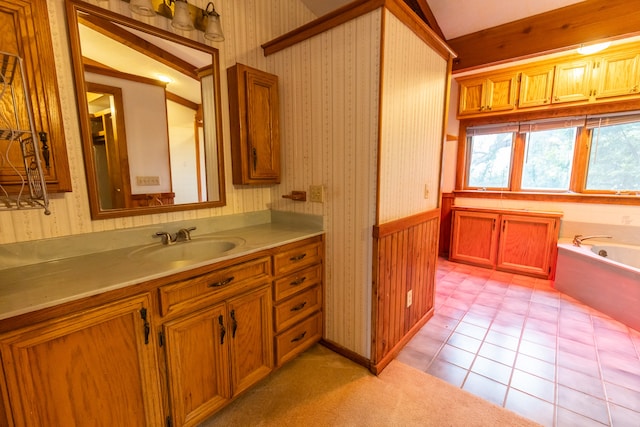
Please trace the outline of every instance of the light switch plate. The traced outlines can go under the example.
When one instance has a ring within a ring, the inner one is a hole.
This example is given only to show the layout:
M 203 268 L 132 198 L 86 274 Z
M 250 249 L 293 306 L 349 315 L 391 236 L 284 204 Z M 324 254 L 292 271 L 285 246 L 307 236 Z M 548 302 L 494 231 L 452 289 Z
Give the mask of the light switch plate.
M 309 199 L 311 202 L 322 203 L 324 202 L 324 193 L 323 186 L 321 185 L 310 185 L 309 190 Z

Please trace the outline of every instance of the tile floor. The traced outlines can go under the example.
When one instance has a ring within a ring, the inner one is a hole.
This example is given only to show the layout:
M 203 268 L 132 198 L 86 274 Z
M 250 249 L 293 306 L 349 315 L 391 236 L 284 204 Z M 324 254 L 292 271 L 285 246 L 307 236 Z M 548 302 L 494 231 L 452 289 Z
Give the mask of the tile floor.
M 553 282 L 454 263 L 441 258 L 438 265 L 435 315 L 399 354 L 397 360 L 427 372 L 461 388 L 549 427 L 580 426 L 640 427 L 640 333 L 553 289 Z

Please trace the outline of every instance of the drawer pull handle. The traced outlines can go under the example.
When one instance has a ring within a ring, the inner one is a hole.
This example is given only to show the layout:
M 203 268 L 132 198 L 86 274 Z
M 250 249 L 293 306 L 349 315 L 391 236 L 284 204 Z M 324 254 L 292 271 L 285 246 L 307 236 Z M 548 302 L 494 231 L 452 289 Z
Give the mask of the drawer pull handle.
M 295 342 L 302 340 L 305 336 L 307 332 L 306 331 L 301 334 L 297 336 L 291 340 L 292 343 Z
M 228 278 L 227 279 L 209 284 L 209 287 L 220 287 L 224 286 L 228 284 L 232 281 L 234 280 L 234 276 L 232 276 Z
M 306 257 L 306 253 L 302 253 L 304 254 L 301 254 L 294 256 L 290 258 L 290 261 L 299 261 Z
M 221 345 L 224 344 L 224 339 L 226 332 L 226 328 L 225 328 L 222 315 L 219 315 L 218 322 L 219 320 L 220 332 L 220 337 Z
M 290 311 L 297 311 L 301 310 L 305 307 L 307 302 L 305 301 L 291 308 Z
M 304 276 L 302 277 L 297 279 L 290 283 L 291 286 L 297 286 L 301 284 L 305 281 L 306 281 L 306 276 Z
M 230 314 L 232 321 L 232 338 L 235 338 L 237 329 L 238 327 L 238 323 L 235 316 L 235 310 L 231 310 Z

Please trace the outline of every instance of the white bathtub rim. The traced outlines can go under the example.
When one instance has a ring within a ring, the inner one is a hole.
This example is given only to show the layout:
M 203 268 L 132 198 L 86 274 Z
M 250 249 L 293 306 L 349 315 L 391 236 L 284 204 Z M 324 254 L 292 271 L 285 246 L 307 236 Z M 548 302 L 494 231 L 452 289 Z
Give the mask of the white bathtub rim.
M 638 246 L 626 244 L 621 244 L 613 242 L 599 241 L 594 240 L 592 244 L 584 244 L 579 247 L 575 246 L 572 242 L 564 243 L 558 243 L 558 250 L 564 250 L 587 257 L 589 257 L 595 261 L 603 264 L 617 267 L 631 273 L 640 274 L 640 269 L 633 266 L 616 261 L 607 257 L 603 257 L 595 253 L 591 249 L 592 246 L 625 246 L 638 248 Z

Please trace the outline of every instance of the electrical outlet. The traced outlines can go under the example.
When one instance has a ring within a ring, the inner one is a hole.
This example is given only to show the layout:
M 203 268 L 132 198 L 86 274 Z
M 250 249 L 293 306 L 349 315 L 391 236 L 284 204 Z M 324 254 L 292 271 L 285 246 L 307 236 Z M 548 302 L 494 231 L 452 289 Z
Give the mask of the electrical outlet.
M 309 190 L 309 200 L 312 202 L 323 203 L 324 201 L 324 195 L 323 186 L 321 185 L 310 185 Z
M 139 186 L 156 186 L 160 185 L 160 180 L 159 176 L 136 176 L 136 184 Z
M 412 304 L 412 290 L 407 291 L 406 306 L 408 309 Z
M 424 199 L 428 199 L 429 197 L 429 185 L 425 183 L 424 188 Z

